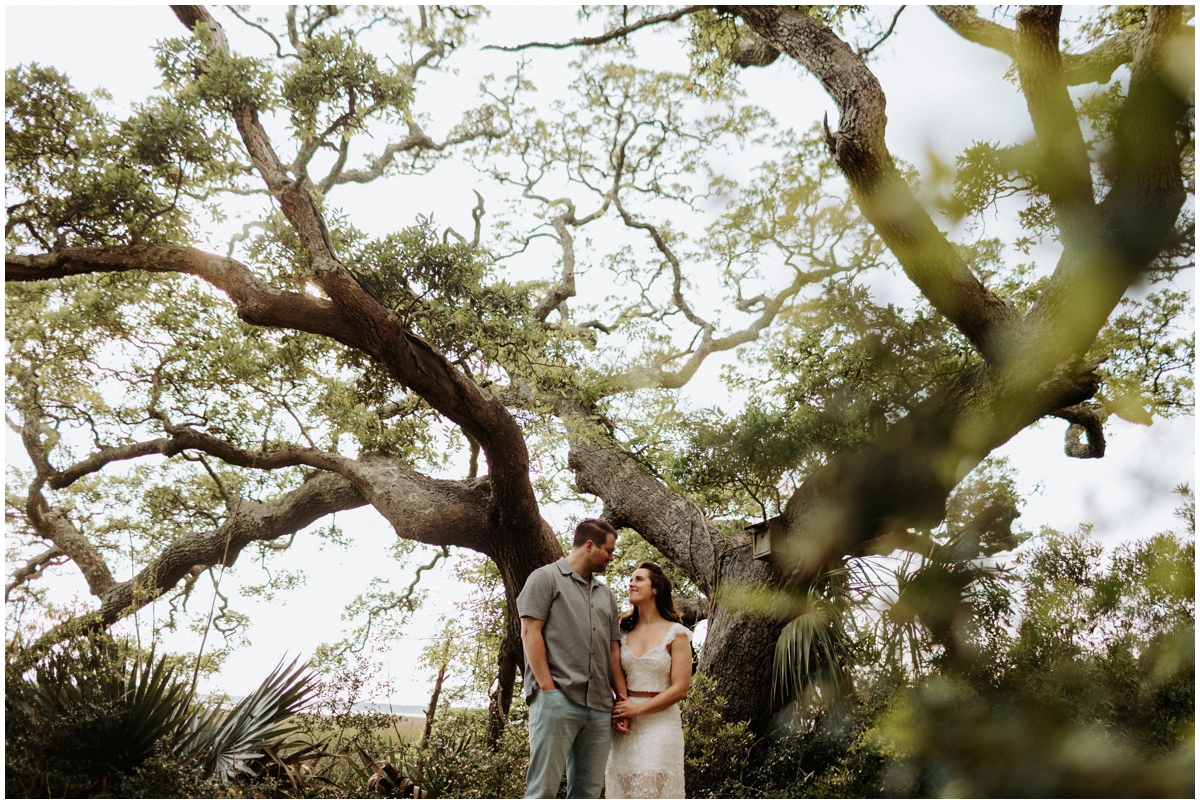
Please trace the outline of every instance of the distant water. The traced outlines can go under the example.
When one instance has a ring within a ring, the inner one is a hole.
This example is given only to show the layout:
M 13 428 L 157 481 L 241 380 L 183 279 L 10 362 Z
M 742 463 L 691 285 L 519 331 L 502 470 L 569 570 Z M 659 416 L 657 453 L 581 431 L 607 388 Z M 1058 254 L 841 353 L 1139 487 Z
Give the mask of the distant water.
M 425 707 L 417 705 L 405 705 L 391 704 L 384 702 L 360 702 L 351 707 L 353 711 L 371 711 L 413 717 L 425 717 Z M 223 696 L 228 705 L 234 705 L 242 701 L 242 696 Z
M 391 704 L 384 702 L 362 702 L 354 705 L 353 711 L 372 711 L 399 715 L 425 717 L 425 707 L 421 706 L 403 705 Z

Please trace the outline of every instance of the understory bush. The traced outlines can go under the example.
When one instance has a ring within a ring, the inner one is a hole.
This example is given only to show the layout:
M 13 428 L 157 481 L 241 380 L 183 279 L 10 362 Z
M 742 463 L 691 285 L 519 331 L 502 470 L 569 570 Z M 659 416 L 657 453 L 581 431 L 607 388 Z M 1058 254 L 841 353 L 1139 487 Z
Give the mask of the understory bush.
M 525 790 L 525 779 L 529 758 L 528 711 L 523 702 L 516 702 L 513 707 L 509 722 L 495 751 L 491 751 L 486 743 L 487 713 L 483 710 L 451 710 L 439 716 L 425 751 L 420 772 L 414 772 L 414 778 L 435 798 L 522 798 Z
M 681 706 L 685 744 L 685 784 L 687 796 L 691 798 L 719 798 L 737 795 L 754 743 L 754 738 L 746 723 L 727 723 L 724 717 L 725 699 L 716 692 L 715 681 L 701 674 L 694 674 L 687 695 Z
M 265 765 L 289 748 L 287 719 L 309 702 L 314 680 L 305 666 L 279 666 L 251 694 L 232 706 L 206 706 L 195 703 L 183 669 L 174 661 L 140 652 L 134 645 L 101 634 L 68 641 L 25 667 L 10 659 L 5 668 L 5 792 L 7 797 L 80 797 L 102 795 L 129 797 L 219 796 L 234 791 L 228 786 L 240 777 L 257 777 Z

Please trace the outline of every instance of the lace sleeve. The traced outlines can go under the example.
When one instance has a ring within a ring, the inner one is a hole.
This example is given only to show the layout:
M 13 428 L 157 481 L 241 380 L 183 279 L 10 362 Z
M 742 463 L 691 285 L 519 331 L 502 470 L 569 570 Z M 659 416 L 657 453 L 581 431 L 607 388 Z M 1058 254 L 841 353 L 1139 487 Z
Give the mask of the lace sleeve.
M 683 634 L 687 636 L 690 643 L 693 638 L 693 632 L 681 624 L 677 623 L 673 623 L 669 629 L 662 643 L 664 646 L 671 643 L 678 635 Z

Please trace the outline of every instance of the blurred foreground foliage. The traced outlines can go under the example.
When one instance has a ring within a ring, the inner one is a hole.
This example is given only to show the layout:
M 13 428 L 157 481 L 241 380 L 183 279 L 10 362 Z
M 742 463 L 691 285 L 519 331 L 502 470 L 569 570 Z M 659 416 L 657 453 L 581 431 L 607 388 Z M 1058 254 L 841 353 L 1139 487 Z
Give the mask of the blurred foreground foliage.
M 810 688 L 777 718 L 774 732 L 754 741 L 745 763 L 720 762 L 731 773 L 717 785 L 689 788 L 689 795 L 732 797 L 970 797 L 1117 796 L 1190 797 L 1194 795 L 1195 657 L 1194 495 L 1181 486 L 1186 534 L 1167 532 L 1106 552 L 1085 528 L 1070 535 L 1044 528 L 1007 572 L 994 567 L 988 583 L 1006 593 L 971 596 L 971 585 L 956 594 L 973 619 L 956 624 L 962 643 L 986 649 L 952 653 L 933 636 L 919 612 L 915 617 L 926 665 L 915 665 L 911 654 L 882 644 L 897 634 L 862 617 L 843 619 L 851 644 L 852 685 L 833 694 Z M 900 605 L 876 614 L 886 622 Z

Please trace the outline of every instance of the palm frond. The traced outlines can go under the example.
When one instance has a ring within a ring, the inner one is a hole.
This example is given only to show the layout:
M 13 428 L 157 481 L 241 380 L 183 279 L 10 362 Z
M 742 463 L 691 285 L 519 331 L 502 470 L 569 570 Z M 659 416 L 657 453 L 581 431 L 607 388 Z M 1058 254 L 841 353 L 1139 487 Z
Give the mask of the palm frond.
M 776 643 L 772 676 L 772 698 L 778 705 L 818 692 L 834 696 L 841 694 L 845 687 L 846 671 L 851 645 L 841 622 L 838 610 L 814 588 L 807 593 L 803 612 L 785 625 Z
M 199 755 L 205 774 L 218 774 L 223 782 L 228 782 L 238 773 L 255 774 L 250 762 L 265 755 L 263 749 L 288 731 L 283 721 L 300 711 L 311 701 L 315 693 L 316 679 L 305 663 L 297 666 L 298 658 L 285 668 L 281 662 L 253 693 L 244 698 L 226 713 L 216 708 L 195 711 L 184 730 L 185 734 L 175 749 L 180 755 Z
M 108 640 L 83 641 L 49 657 L 38 666 L 23 705 L 29 713 L 36 711 L 35 720 L 80 724 L 80 728 L 73 732 L 69 749 L 75 761 L 90 772 L 128 771 L 151 755 L 159 739 L 177 731 L 185 720 L 187 686 L 175 680 L 175 671 L 165 658 L 132 655 L 129 648 Z

